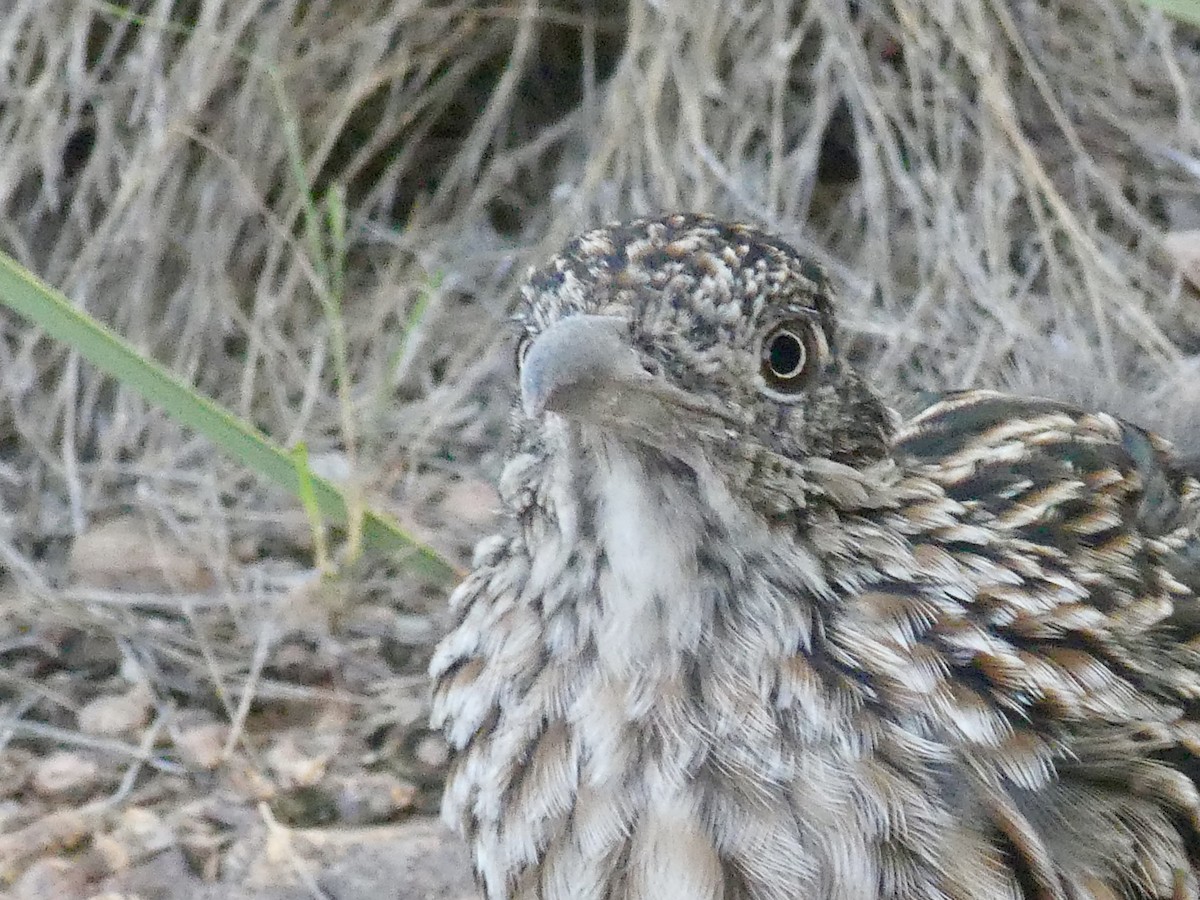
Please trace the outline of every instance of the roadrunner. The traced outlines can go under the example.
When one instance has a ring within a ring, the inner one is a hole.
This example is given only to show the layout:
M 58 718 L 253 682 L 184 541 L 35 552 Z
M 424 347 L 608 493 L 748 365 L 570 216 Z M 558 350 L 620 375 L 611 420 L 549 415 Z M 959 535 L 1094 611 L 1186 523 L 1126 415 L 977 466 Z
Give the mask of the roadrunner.
M 1200 876 L 1200 486 L 1162 439 L 1106 414 L 987 391 L 952 392 L 903 423 L 841 355 L 836 332 L 837 296 L 822 270 L 779 239 L 747 226 L 679 214 L 588 232 L 530 277 L 524 289 L 514 447 L 500 484 L 507 513 L 502 533 L 480 544 L 472 573 L 451 598 L 457 623 L 434 654 L 435 716 L 458 755 L 444 797 L 444 816 L 468 838 L 481 884 L 492 900 L 794 900 L 814 898 L 1196 898 Z

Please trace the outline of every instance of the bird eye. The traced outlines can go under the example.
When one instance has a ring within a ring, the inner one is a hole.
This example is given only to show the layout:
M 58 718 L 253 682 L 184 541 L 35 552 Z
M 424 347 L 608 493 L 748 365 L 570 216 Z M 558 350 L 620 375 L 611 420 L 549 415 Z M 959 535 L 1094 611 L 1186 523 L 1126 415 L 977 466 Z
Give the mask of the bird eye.
M 765 337 L 762 343 L 760 374 L 772 392 L 784 394 L 797 394 L 805 387 L 814 354 L 810 352 L 810 345 L 813 341 L 812 327 L 809 323 L 801 321 L 788 321 L 775 326 Z

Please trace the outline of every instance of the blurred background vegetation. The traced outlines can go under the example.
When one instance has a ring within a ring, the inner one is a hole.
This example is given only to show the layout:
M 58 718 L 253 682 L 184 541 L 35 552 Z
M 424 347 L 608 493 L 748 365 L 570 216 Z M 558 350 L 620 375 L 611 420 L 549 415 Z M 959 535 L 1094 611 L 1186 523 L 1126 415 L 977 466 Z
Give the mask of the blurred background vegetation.
M 636 213 L 690 208 L 774 228 L 829 269 L 845 293 L 843 320 L 852 354 L 901 405 L 919 388 L 1004 385 L 1104 405 L 1200 451 L 1200 34 L 1186 0 L 1170 16 L 1127 0 L 742 0 L 738 2 L 571 0 L 158 0 L 126 4 L 8 0 L 0 9 L 0 247 L 139 349 L 285 447 L 303 445 L 314 470 L 338 482 L 356 503 L 388 513 L 458 567 L 496 518 L 494 479 L 503 456 L 512 376 L 507 321 L 520 275 L 576 229 Z M 175 896 L 470 896 L 456 849 L 428 824 L 446 757 L 425 723 L 424 663 L 440 629 L 446 584 L 402 554 L 354 556 L 343 531 L 323 535 L 299 504 L 20 318 L 2 312 L 0 328 L 0 882 L 19 896 L 89 896 L 148 880 Z

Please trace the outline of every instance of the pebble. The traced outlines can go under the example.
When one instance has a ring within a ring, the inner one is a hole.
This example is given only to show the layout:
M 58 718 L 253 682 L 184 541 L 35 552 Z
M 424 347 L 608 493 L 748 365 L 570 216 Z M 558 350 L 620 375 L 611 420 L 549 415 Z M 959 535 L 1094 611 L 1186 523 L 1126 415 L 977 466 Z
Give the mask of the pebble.
M 387 772 L 365 772 L 352 775 L 343 779 L 336 789 L 335 802 L 341 824 L 348 826 L 360 826 L 380 823 L 396 818 L 398 814 L 411 810 L 415 806 L 419 792 L 416 786 Z
M 416 743 L 413 754 L 417 760 L 431 769 L 440 770 L 448 764 L 450 753 L 446 742 L 438 735 L 430 734 L 423 737 Z
M 164 536 L 155 533 L 149 522 L 133 516 L 122 516 L 92 526 L 76 538 L 70 550 L 68 569 L 75 585 L 110 590 L 171 593 L 183 592 L 204 592 L 212 589 L 215 579 L 201 557 L 175 544 Z
M 174 742 L 184 764 L 190 768 L 208 771 L 218 768 L 223 760 L 223 753 L 229 734 L 229 726 L 221 722 L 209 722 L 182 729 L 175 735 Z
M 324 779 L 328 764 L 335 750 L 322 748 L 313 753 L 311 748 L 301 748 L 296 741 L 289 736 L 275 743 L 265 755 L 265 760 L 280 787 L 286 790 L 295 788 L 310 787 Z
M 151 857 L 176 844 L 175 834 L 156 813 L 144 808 L 132 807 L 122 812 L 116 825 L 110 832 L 93 837 L 93 845 L 103 858 L 109 870 L 114 872 L 122 871 Z
M 77 862 L 56 858 L 44 857 L 32 863 L 14 885 L 12 900 L 81 900 L 90 896 L 89 877 L 83 866 Z
M 130 737 L 135 735 L 148 723 L 152 705 L 152 695 L 145 685 L 137 685 L 126 693 L 98 697 L 81 708 L 77 715 L 77 723 L 80 730 L 86 734 L 108 737 Z
M 35 792 L 48 799 L 78 801 L 89 797 L 99 785 L 100 773 L 98 765 L 93 761 L 77 753 L 65 751 L 53 754 L 37 763 L 33 771 L 32 786 Z
M 0 834 L 0 884 L 13 882 L 22 871 L 25 865 L 47 854 L 75 848 L 94 831 L 95 813 L 84 815 L 76 810 L 62 810 L 45 816 L 15 831 L 7 830 Z
M 498 492 L 488 481 L 472 478 L 464 478 L 450 484 L 442 500 L 441 507 L 448 521 L 462 523 L 475 526 L 492 524 L 497 517 L 502 505 Z

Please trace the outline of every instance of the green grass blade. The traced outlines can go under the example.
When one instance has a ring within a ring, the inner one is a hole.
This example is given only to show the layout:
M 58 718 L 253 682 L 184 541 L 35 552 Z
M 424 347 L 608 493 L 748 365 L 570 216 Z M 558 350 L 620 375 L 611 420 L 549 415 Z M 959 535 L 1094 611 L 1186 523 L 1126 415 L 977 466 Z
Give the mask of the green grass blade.
M 291 456 L 299 485 L 299 499 L 309 519 L 313 537 L 315 562 L 318 569 L 324 574 L 328 574 L 332 571 L 326 536 L 326 530 L 313 482 L 313 475 L 309 463 L 306 443 L 301 442 L 292 449 Z
M 254 472 L 272 480 L 299 498 L 302 489 L 295 463 L 289 453 L 209 399 L 198 394 L 175 375 L 138 353 L 133 346 L 74 306 L 62 293 L 48 286 L 6 254 L 0 253 L 0 301 L 54 338 L 70 346 L 84 358 L 184 424 L 197 431 Z M 362 522 L 364 544 L 378 550 L 404 552 L 412 566 L 424 575 L 443 581 L 453 579 L 459 573 L 434 551 L 410 539 L 393 519 L 368 509 Z M 348 506 L 335 484 L 310 473 L 311 487 L 321 514 L 334 524 L 345 525 Z
M 1200 0 L 1141 0 L 1145 5 L 1162 10 L 1166 14 L 1178 20 L 1200 27 Z
M 297 115 L 286 93 L 282 78 L 274 65 L 266 65 L 266 70 L 282 119 L 284 144 L 287 149 L 293 177 L 299 191 L 304 210 L 304 230 L 309 249 L 309 257 L 322 285 L 327 289 L 330 284 L 326 254 L 321 229 L 317 203 L 304 159 Z
M 344 294 L 348 252 L 347 233 L 348 215 L 346 205 L 345 189 L 335 184 L 325 195 L 325 221 L 329 244 L 329 290 L 331 295 L 340 300 Z

